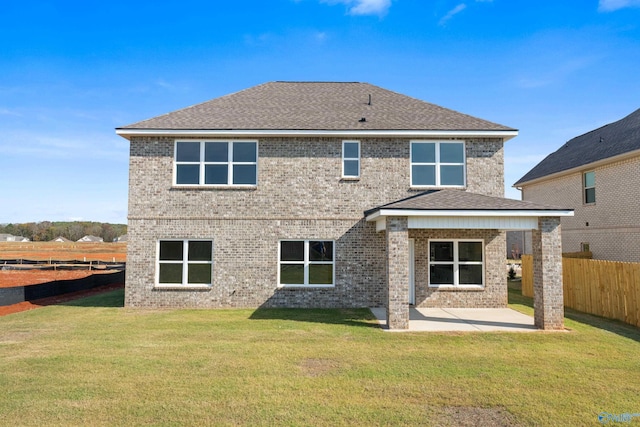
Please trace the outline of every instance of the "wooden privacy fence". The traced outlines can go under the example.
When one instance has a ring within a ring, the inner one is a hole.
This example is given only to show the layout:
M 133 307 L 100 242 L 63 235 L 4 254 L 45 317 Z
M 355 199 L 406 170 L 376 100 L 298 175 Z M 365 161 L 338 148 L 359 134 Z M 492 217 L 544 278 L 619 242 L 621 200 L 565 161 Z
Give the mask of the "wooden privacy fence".
M 564 305 L 576 310 L 612 319 L 616 319 L 640 327 L 640 263 L 635 263 L 569 258 L 563 257 L 563 283 Z M 531 255 L 523 255 L 522 260 L 522 294 L 533 298 L 533 261 Z

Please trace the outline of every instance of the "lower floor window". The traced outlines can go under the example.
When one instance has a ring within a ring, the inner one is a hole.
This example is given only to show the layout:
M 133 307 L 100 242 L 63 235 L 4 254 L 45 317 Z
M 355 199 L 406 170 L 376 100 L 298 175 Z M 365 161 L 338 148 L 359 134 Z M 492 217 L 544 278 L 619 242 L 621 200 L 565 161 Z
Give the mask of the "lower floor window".
M 334 286 L 334 242 L 322 240 L 284 240 L 279 242 L 279 285 L 284 286 Z
M 213 242 L 210 240 L 160 240 L 158 250 L 158 284 L 163 285 L 212 285 L 213 248 Z
M 479 240 L 431 240 L 429 243 L 429 286 L 435 287 L 444 286 L 467 286 L 472 287 L 483 286 L 484 270 L 483 241 Z

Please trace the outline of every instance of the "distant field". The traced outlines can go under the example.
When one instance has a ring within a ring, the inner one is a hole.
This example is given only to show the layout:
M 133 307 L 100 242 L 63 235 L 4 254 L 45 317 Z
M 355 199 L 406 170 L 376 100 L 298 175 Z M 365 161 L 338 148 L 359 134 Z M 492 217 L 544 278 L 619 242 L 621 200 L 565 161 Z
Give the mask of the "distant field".
M 84 278 L 92 274 L 110 273 L 111 271 L 82 270 L 78 271 L 48 270 L 40 271 L 36 270 L 22 271 L 2 271 L 2 260 L 25 259 L 23 260 L 44 261 L 52 260 L 59 261 L 85 261 L 126 262 L 126 243 L 107 243 L 47 242 L 30 242 L 26 243 L 14 242 L 0 242 L 0 287 L 8 287 L 44 283 L 57 280 L 64 280 Z
M 89 261 L 122 262 L 126 262 L 126 243 L 89 243 L 67 242 L 29 242 L 25 243 L 17 242 L 0 242 L 0 260 L 16 259 L 39 260 L 58 260 L 62 261 L 71 260 Z

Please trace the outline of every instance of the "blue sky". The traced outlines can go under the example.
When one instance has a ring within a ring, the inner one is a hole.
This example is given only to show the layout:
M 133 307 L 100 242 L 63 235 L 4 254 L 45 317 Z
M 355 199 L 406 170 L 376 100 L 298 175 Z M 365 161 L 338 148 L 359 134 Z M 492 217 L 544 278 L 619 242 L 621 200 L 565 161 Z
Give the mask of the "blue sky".
M 128 172 L 128 142 L 114 133 L 115 128 L 273 80 L 366 82 L 521 130 L 519 136 L 505 144 L 506 197 L 520 198 L 511 185 L 538 162 L 569 139 L 627 115 L 640 106 L 640 0 L 373 0 L 147 1 L 115 0 L 99 2 L 25 0 L 21 2 L 4 2 L 0 16 L 0 223 L 40 221 L 87 220 L 126 223 Z

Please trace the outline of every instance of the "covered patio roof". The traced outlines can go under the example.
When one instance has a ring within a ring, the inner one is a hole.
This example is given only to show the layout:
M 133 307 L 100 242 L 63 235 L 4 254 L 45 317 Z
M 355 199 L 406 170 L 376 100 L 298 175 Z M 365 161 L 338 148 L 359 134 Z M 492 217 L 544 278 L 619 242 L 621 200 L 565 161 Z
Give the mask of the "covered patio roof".
M 410 272 L 411 258 L 410 229 L 507 230 L 532 230 L 534 269 L 534 326 L 547 330 L 563 330 L 563 303 L 560 217 L 573 215 L 574 210 L 472 193 L 460 190 L 445 189 L 428 191 L 365 211 L 366 221 L 375 222 L 377 231 L 386 233 L 387 273 L 387 288 L 386 321 L 389 329 L 409 330 L 410 324 L 409 284 L 412 276 Z M 491 261 L 494 269 L 498 258 L 493 254 Z
M 376 222 L 377 231 L 385 230 L 385 217 L 392 216 L 399 216 L 408 217 L 408 228 L 441 228 L 486 229 L 525 230 L 538 229 L 538 217 L 548 217 L 573 216 L 573 209 L 564 208 L 504 198 L 483 195 L 460 190 L 445 189 L 428 191 L 367 210 L 364 214 L 367 221 Z

